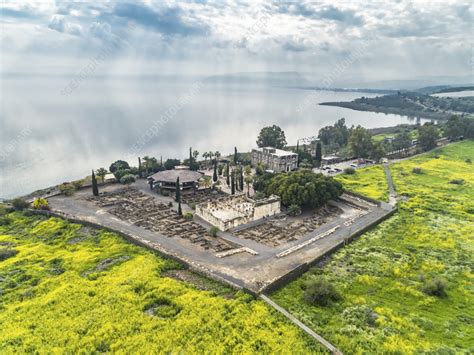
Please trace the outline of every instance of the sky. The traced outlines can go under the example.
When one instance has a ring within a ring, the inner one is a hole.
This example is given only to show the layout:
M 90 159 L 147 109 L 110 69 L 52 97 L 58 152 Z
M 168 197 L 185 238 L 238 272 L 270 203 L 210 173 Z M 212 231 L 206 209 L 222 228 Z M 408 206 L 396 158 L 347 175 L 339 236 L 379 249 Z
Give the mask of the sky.
M 473 2 L 460 0 L 428 1 L 252 1 L 97 1 L 2 1 L 0 6 L 1 74 L 33 74 L 64 75 L 89 70 L 101 75 L 213 75 L 244 72 L 299 72 L 310 78 L 325 78 L 343 64 L 351 69 L 345 75 L 352 78 L 369 78 L 375 80 L 433 76 L 472 76 L 473 62 Z

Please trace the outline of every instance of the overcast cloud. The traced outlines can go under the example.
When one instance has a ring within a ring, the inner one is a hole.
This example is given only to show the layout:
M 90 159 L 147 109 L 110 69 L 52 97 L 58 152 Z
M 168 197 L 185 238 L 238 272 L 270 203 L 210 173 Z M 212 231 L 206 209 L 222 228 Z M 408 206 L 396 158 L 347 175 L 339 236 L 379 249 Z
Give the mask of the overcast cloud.
M 322 77 L 336 64 L 364 45 L 364 53 L 351 68 L 349 76 L 377 79 L 408 78 L 412 76 L 447 75 L 466 76 L 472 74 L 473 5 L 471 1 L 300 1 L 247 2 L 199 1 L 97 1 L 74 3 L 69 1 L 3 1 L 1 5 L 1 73 L 23 73 L 64 74 L 75 73 L 112 40 L 123 43 L 101 70 L 101 74 L 141 74 L 145 73 L 210 75 L 220 73 L 258 71 L 296 71 Z M 367 47 L 365 41 L 369 38 L 375 38 Z

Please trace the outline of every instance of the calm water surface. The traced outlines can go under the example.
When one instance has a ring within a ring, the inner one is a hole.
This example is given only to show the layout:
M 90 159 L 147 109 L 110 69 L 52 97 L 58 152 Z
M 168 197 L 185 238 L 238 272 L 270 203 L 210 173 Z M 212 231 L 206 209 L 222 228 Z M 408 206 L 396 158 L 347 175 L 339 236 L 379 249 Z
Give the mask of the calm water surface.
M 146 155 L 183 158 L 187 157 L 190 146 L 199 151 L 219 151 L 224 154 L 232 153 L 235 145 L 241 151 L 248 151 L 254 146 L 259 130 L 266 125 L 277 124 L 284 129 L 289 144 L 295 144 L 297 139 L 317 135 L 319 129 L 344 116 L 349 126 L 359 124 L 367 128 L 393 125 L 410 122 L 407 117 L 349 110 L 344 108 L 317 105 L 318 102 L 352 100 L 363 95 L 367 97 L 376 96 L 370 94 L 339 92 L 315 92 L 295 89 L 255 86 L 225 86 L 208 83 L 193 91 L 193 83 L 179 83 L 154 79 L 87 79 L 69 95 L 59 94 L 71 79 L 66 77 L 10 77 L 1 79 L 0 140 L 0 197 L 7 198 L 88 175 L 92 169 L 109 166 L 113 160 L 127 158 L 136 166 L 136 156 Z M 157 134 L 149 134 L 150 128 L 168 111 L 168 122 L 160 126 Z

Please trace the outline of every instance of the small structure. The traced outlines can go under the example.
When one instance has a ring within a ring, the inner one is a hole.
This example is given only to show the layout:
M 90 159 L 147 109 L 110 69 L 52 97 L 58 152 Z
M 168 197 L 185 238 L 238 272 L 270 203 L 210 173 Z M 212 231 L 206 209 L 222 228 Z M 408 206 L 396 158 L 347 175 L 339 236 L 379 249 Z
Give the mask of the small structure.
M 112 183 L 117 181 L 117 180 L 114 174 L 112 173 L 107 173 L 104 177 L 104 182 L 107 183 Z
M 328 165 L 337 163 L 341 161 L 341 158 L 337 156 L 323 156 L 322 159 L 322 165 Z
M 201 178 L 203 174 L 199 172 L 189 170 L 189 167 L 183 166 L 178 166 L 177 168 L 170 170 L 161 171 L 154 174 L 148 178 L 150 186 L 154 190 L 159 189 L 172 190 L 176 190 L 176 181 L 179 176 L 179 180 L 181 189 L 186 189 L 197 188 L 197 181 Z
M 297 169 L 298 157 L 297 153 L 290 152 L 283 150 L 271 147 L 264 147 L 260 148 L 252 149 L 251 156 L 251 162 L 254 167 L 261 162 L 265 165 L 267 169 L 272 170 L 276 172 L 288 172 Z
M 239 195 L 230 196 L 220 199 L 199 204 L 196 207 L 196 215 L 223 231 L 228 230 L 237 226 L 275 215 L 281 213 L 281 202 L 278 196 L 273 195 L 265 199 L 256 201 L 248 198 L 243 194 Z

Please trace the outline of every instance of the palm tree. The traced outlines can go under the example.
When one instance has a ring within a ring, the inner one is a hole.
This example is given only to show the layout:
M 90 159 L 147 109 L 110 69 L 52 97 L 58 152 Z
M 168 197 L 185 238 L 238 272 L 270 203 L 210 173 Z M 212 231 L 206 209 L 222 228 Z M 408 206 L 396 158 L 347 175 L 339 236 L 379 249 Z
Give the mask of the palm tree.
M 245 176 L 247 176 L 251 175 L 252 171 L 251 172 L 251 167 L 252 166 L 249 165 L 245 166 L 244 171 Z
M 197 163 L 197 159 L 199 155 L 199 152 L 196 150 L 194 150 L 192 154 L 194 158 L 194 159 Z
M 202 155 L 205 160 L 206 163 L 207 161 L 207 160 L 209 157 L 209 153 L 208 152 L 204 152 Z
M 209 188 L 209 190 L 212 185 L 211 177 L 206 175 L 202 178 L 203 182 L 203 186 L 206 188 Z
M 214 154 L 215 158 L 218 159 L 219 159 L 221 155 L 219 151 L 216 151 Z
M 143 160 L 143 166 L 145 169 L 145 170 L 147 177 L 149 173 L 149 169 L 151 164 L 151 158 L 148 156 L 144 156 L 142 160 Z
M 100 177 L 102 184 L 104 181 L 104 179 L 107 173 L 107 170 L 104 168 L 99 168 L 98 170 L 97 168 L 96 174 L 99 178 Z

